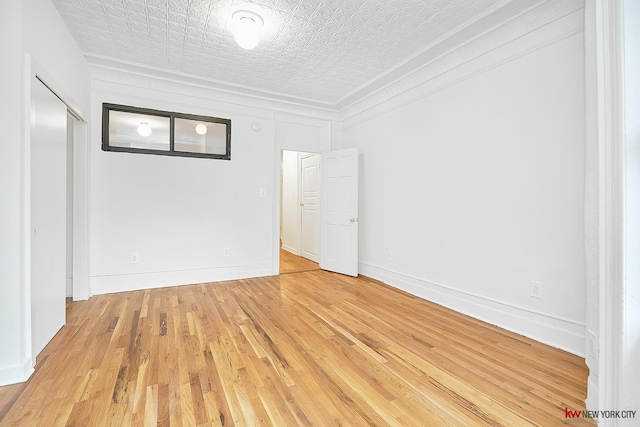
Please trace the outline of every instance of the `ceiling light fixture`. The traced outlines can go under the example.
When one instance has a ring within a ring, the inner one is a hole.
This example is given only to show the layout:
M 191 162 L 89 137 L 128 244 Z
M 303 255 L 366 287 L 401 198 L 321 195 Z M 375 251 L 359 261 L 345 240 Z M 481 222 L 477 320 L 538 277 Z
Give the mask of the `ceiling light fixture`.
M 207 126 L 203 123 L 198 123 L 195 128 L 196 133 L 200 135 L 205 135 L 207 132 Z
M 248 50 L 253 49 L 259 42 L 262 29 L 264 22 L 260 16 L 254 12 L 246 10 L 238 10 L 232 14 L 232 28 L 236 42 L 241 47 Z
M 142 136 L 145 137 L 149 136 L 152 132 L 152 130 L 149 124 L 145 122 L 140 122 L 140 124 L 137 128 L 137 132 Z

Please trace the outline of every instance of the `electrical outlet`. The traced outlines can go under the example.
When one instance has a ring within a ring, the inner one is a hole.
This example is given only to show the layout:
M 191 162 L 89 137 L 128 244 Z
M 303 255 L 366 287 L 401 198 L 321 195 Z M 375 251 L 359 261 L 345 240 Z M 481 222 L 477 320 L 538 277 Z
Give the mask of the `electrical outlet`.
M 391 250 L 389 250 L 387 254 L 387 260 L 391 261 L 392 259 L 393 261 L 393 251 Z
M 133 264 L 138 264 L 139 262 L 139 253 L 135 252 L 132 252 L 130 256 L 130 262 Z
M 223 255 L 224 257 L 228 257 L 232 256 L 230 254 L 230 249 L 231 251 L 230 247 L 225 247 L 223 251 Z
M 537 298 L 540 299 L 542 298 L 542 283 L 540 282 L 535 281 L 531 281 L 531 297 Z

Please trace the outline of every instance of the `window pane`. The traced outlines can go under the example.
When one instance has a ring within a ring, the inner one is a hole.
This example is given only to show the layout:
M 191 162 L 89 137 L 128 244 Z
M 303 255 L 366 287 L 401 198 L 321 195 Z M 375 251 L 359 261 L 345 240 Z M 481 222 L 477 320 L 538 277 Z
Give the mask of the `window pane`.
M 227 125 L 222 123 L 210 122 L 179 118 L 175 118 L 175 127 L 174 150 L 181 152 L 201 153 L 212 154 L 225 155 L 227 150 Z
M 110 110 L 109 113 L 109 146 L 117 147 L 169 151 L 170 147 L 170 118 L 143 114 Z

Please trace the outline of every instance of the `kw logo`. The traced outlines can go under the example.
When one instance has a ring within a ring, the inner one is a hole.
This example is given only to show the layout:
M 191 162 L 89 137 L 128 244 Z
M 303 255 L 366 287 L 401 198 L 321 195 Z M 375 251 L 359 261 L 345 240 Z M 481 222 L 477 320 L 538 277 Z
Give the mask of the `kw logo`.
M 565 408 L 565 418 L 580 418 L 582 415 L 582 411 L 578 410 L 570 410 L 567 408 Z

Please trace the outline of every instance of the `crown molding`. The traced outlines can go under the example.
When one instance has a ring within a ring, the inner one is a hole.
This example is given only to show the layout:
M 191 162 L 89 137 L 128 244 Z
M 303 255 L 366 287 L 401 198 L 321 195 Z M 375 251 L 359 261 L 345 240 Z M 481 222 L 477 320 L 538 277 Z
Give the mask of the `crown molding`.
M 85 54 L 92 71 L 92 79 L 121 82 L 127 80 L 143 87 L 158 88 L 159 84 L 164 89 L 184 94 L 184 86 L 195 88 L 188 92 L 200 97 L 204 96 L 202 89 L 206 91 L 207 96 L 222 102 L 251 106 L 286 113 L 335 121 L 347 120 L 392 99 L 407 96 L 412 90 L 476 59 L 584 8 L 584 0 L 509 0 L 501 3 L 477 19 L 458 28 L 427 46 L 420 52 L 388 72 L 359 88 L 333 104 L 266 91 L 247 86 L 233 85 L 223 82 L 146 66 L 96 55 Z
M 144 67 L 131 66 L 121 67 L 119 63 L 106 62 L 90 62 L 92 89 L 109 90 L 109 85 L 114 84 L 164 92 L 173 94 L 206 99 L 238 106 L 244 110 L 248 107 L 270 111 L 271 116 L 275 113 L 285 113 L 327 120 L 339 120 L 338 112 L 331 109 L 312 106 L 296 102 L 273 98 L 256 94 L 249 94 L 223 88 L 201 79 L 191 78 L 163 71 L 148 73 Z
M 529 8 L 514 16 L 507 14 L 508 18 L 481 33 L 460 42 L 458 36 L 467 35 L 466 31 L 459 33 L 454 40 L 453 46 L 446 50 L 449 40 L 444 44 L 432 48 L 429 52 L 425 52 L 421 57 L 426 61 L 401 77 L 379 89 L 359 99 L 354 101 L 340 109 L 340 119 L 346 120 L 358 115 L 389 100 L 399 97 L 414 99 L 424 95 L 417 93 L 413 96 L 410 92 L 419 86 L 433 81 L 451 71 L 457 69 L 510 43 L 522 38 L 526 35 L 562 19 L 584 8 L 584 0 L 545 0 L 533 3 L 529 1 Z M 581 18 L 578 23 L 571 23 L 566 31 L 561 29 L 558 34 L 552 35 L 553 39 L 558 40 L 577 31 L 583 31 L 584 25 Z M 438 85 L 442 87 L 451 83 L 450 82 Z
M 245 95 L 253 97 L 273 100 L 296 105 L 301 105 L 316 108 L 323 108 L 334 109 L 334 104 L 329 102 L 320 101 L 309 98 L 298 97 L 282 93 L 265 90 L 246 85 L 239 85 L 186 73 L 155 67 L 140 64 L 132 62 L 94 54 L 85 52 L 83 53 L 90 66 L 127 72 L 173 81 L 178 81 L 183 83 L 203 87 L 214 88 L 221 91 Z
M 498 3 L 473 19 L 453 29 L 427 45 L 416 53 L 392 68 L 377 76 L 338 100 L 334 105 L 341 110 L 379 90 L 430 62 L 447 52 L 463 44 L 467 41 L 504 22 L 511 17 L 516 16 L 545 0 L 505 0 Z

